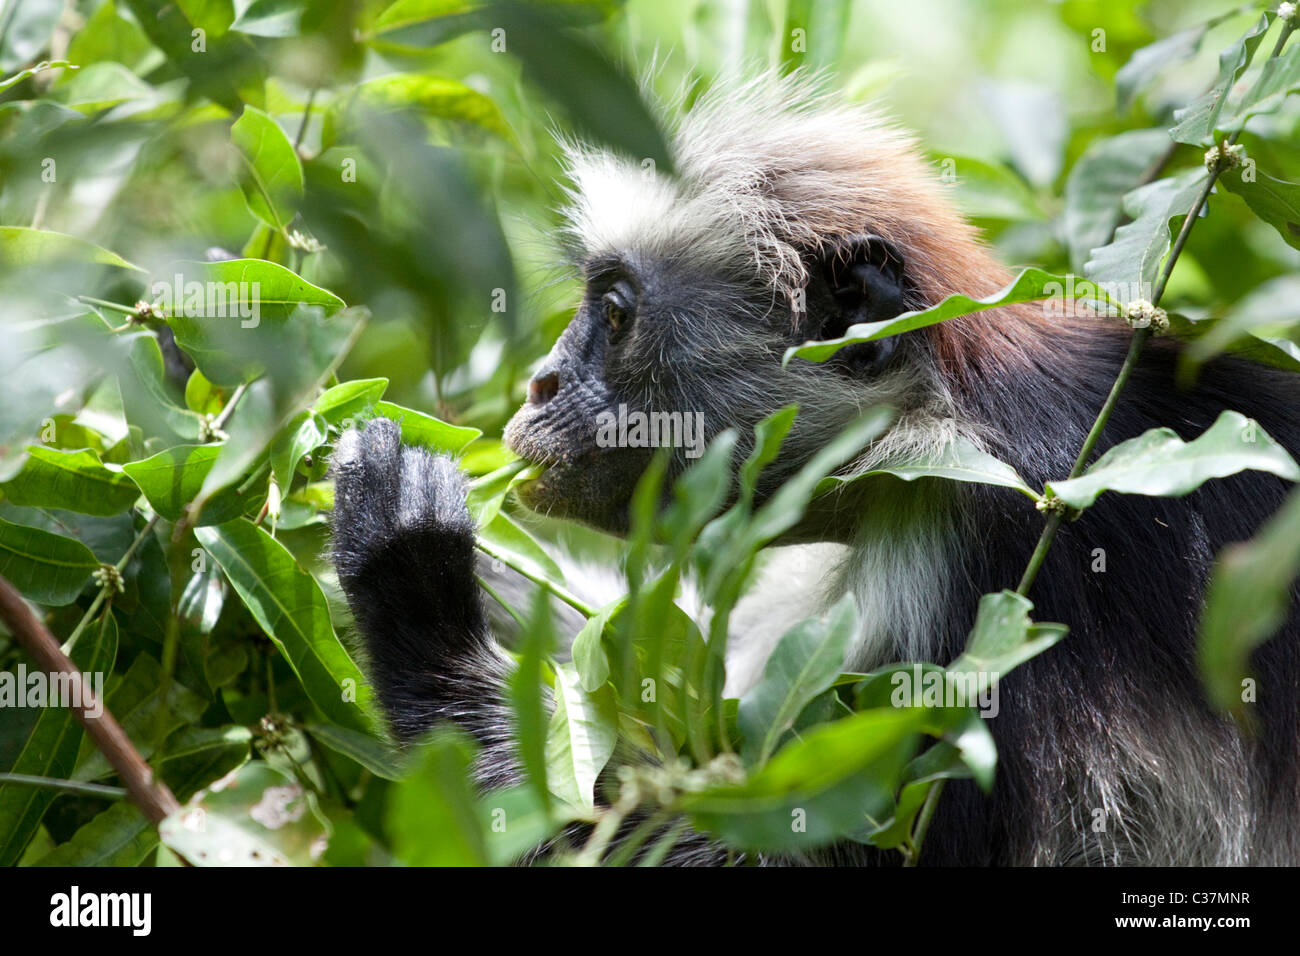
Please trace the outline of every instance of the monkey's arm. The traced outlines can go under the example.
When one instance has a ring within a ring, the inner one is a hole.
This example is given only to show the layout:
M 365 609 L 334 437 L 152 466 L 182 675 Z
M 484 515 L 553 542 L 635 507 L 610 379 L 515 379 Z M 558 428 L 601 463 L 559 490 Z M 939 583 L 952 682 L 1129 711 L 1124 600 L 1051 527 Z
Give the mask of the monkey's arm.
M 414 740 L 441 721 L 453 721 L 470 732 L 481 746 L 476 775 L 484 790 L 508 786 L 521 780 L 505 683 L 513 666 L 491 635 L 475 577 L 475 528 L 466 506 L 466 481 L 451 459 L 401 445 L 399 426 L 380 417 L 369 422 L 363 431 L 347 431 L 336 446 L 333 459 L 335 483 L 334 562 L 369 655 L 371 678 L 396 736 L 404 743 Z M 664 862 L 668 865 L 717 865 L 727 860 L 726 848 L 693 831 L 684 835 Z M 565 832 L 570 845 L 582 845 L 590 827 L 575 823 Z M 629 820 L 612 843 L 616 847 L 638 821 Z M 548 851 L 546 846 L 529 855 L 534 860 Z
M 388 419 L 376 418 L 361 431 L 346 431 L 336 446 L 332 462 L 335 481 L 334 562 L 368 654 L 372 681 L 397 738 L 404 743 L 415 739 L 441 721 L 454 721 L 474 735 L 481 749 L 477 771 L 481 784 L 489 788 L 508 785 L 518 780 L 517 760 L 509 738 L 511 722 L 504 685 L 512 665 L 491 636 L 475 578 L 475 528 L 466 506 L 466 481 L 451 459 L 401 445 L 400 427 Z

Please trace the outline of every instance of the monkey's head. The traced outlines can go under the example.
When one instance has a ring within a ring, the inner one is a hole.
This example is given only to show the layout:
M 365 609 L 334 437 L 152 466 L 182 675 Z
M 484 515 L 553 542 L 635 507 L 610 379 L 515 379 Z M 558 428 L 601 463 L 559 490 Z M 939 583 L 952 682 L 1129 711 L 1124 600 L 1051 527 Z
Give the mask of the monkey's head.
M 549 466 L 543 476 L 520 491 L 528 506 L 616 532 L 626 531 L 631 493 L 659 445 L 674 447 L 670 476 L 687 466 L 720 431 L 736 427 L 743 455 L 757 421 L 788 404 L 799 404 L 796 423 L 758 490 L 760 500 L 808 460 L 837 431 L 872 405 L 887 403 L 899 411 L 894 428 L 866 452 L 874 464 L 942 440 L 946 388 L 935 369 L 946 360 L 942 343 L 902 336 L 845 349 L 829 362 L 781 361 L 789 345 L 839 336 L 854 324 L 883 320 L 940 300 L 952 291 L 985 293 L 1005 282 L 1005 273 L 983 252 L 970 226 L 952 210 L 937 177 L 906 136 L 869 109 L 837 104 L 800 79 L 766 80 L 702 97 L 672 130 L 675 175 L 580 144 L 566 143 L 570 180 L 565 249 L 586 284 L 577 313 L 529 384 L 527 401 L 507 426 L 506 443 L 522 457 Z

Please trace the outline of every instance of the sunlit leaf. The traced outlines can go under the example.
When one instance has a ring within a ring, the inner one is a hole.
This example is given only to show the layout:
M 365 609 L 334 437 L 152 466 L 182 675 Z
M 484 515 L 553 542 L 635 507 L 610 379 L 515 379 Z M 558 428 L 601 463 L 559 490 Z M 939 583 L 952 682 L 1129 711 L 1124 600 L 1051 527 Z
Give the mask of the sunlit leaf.
M 104 465 L 97 454 L 90 450 L 64 450 L 35 445 L 28 448 L 28 460 L 21 472 L 0 487 L 8 501 L 18 505 L 59 508 L 95 515 L 108 516 L 129 508 L 141 493 L 130 477 L 122 471 Z
M 334 632 L 327 603 L 316 580 L 298 566 L 292 555 L 264 530 L 247 521 L 238 520 L 220 526 L 195 529 L 200 542 L 222 568 L 246 606 L 298 676 L 309 697 L 333 722 L 351 730 L 369 732 L 371 723 L 364 709 L 369 698 L 369 687 Z
M 231 137 L 244 163 L 244 175 L 241 184 L 249 209 L 259 220 L 281 231 L 292 221 L 302 200 L 304 188 L 303 171 L 294 147 L 282 129 L 267 113 L 247 105 L 241 116 L 231 127 Z
M 1224 477 L 1249 469 L 1270 472 L 1292 481 L 1300 481 L 1300 468 L 1284 448 L 1268 435 L 1254 420 L 1232 411 L 1224 411 L 1211 427 L 1193 441 L 1185 443 L 1171 428 L 1157 428 L 1112 447 L 1077 478 L 1045 483 L 1047 491 L 1073 508 L 1087 508 L 1105 491 L 1181 498 L 1209 480 Z
M 873 341 L 922 328 L 954 318 L 1001 306 L 1040 300 L 1072 297 L 1086 301 L 1094 300 L 1106 303 L 1110 301 L 1105 291 L 1090 283 L 1071 282 L 1068 277 L 1056 275 L 1034 268 L 1024 269 L 1009 285 L 987 296 L 975 298 L 955 293 L 929 309 L 907 312 L 888 320 L 851 326 L 842 337 L 808 342 L 788 349 L 784 358 L 785 363 L 796 357 L 814 361 L 824 361 L 846 346 Z
M 944 446 L 939 454 L 931 459 L 885 466 L 851 476 L 829 476 L 817 485 L 817 494 L 823 494 L 843 487 L 857 481 L 879 475 L 891 475 L 908 482 L 921 478 L 934 477 L 950 480 L 995 485 L 1014 489 L 1031 498 L 1038 497 L 1011 466 L 983 451 L 967 439 L 960 438 Z
M 813 618 L 796 625 L 782 637 L 764 667 L 762 679 L 740 699 L 738 719 L 745 745 L 743 752 L 749 762 L 761 765 L 772 754 L 805 707 L 838 676 L 858 625 L 856 609 L 851 595 L 846 595 L 822 618 Z
M 589 808 L 594 806 L 594 789 L 598 776 L 613 755 L 617 737 L 617 706 L 611 687 L 603 686 L 591 693 L 584 690 L 576 670 L 572 665 L 561 664 L 556 667 L 555 705 L 546 738 L 546 762 L 549 785 L 552 792 L 571 805 Z
M 1209 142 L 1213 134 L 1226 101 L 1238 76 L 1246 69 L 1275 16 L 1274 11 L 1265 11 L 1245 35 L 1223 50 L 1219 57 L 1219 74 L 1213 88 L 1184 109 L 1175 113 L 1177 124 L 1170 132 L 1170 136 L 1177 142 L 1195 145 Z

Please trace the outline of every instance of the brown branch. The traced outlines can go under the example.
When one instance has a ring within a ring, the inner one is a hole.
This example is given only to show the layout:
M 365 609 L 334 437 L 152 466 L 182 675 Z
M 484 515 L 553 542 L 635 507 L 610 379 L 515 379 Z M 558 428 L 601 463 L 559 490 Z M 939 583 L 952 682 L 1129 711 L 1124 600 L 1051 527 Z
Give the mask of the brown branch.
M 166 785 L 155 779 L 151 769 L 106 707 L 101 710 L 90 687 L 82 681 L 80 672 L 60 648 L 59 642 L 36 616 L 12 584 L 0 575 L 0 618 L 31 657 L 48 673 L 66 675 L 80 688 L 79 705 L 71 706 L 75 716 L 122 780 L 130 798 L 154 825 L 181 808 L 179 802 Z

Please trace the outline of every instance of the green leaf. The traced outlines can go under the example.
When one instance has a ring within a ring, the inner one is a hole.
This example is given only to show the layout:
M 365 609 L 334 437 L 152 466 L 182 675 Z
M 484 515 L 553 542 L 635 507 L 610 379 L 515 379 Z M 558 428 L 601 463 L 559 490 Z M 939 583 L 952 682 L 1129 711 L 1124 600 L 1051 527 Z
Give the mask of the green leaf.
M 195 369 L 187 380 L 185 391 L 185 400 L 187 408 L 199 414 L 206 415 L 215 415 L 219 412 L 223 404 L 223 396 L 222 391 L 208 381 L 201 371 Z
M 422 50 L 434 47 L 461 34 L 480 27 L 483 23 L 477 0 L 397 0 L 382 11 L 374 21 L 366 37 L 367 41 L 381 50 L 396 48 L 404 50 Z
M 70 779 L 84 734 L 71 709 L 61 700 L 41 700 L 40 714 L 12 765 L 5 768 L 6 772 L 62 779 Z M 10 866 L 18 861 L 58 793 L 54 790 L 0 782 L 0 866 Z M 72 661 L 77 671 L 90 677 L 90 690 L 102 694 L 103 676 L 111 671 L 117 654 L 118 630 L 112 615 L 108 614 L 72 649 Z M 17 675 L 6 673 L 12 690 L 16 690 L 24 704 L 37 705 L 29 697 L 30 687 L 12 687 Z M 47 692 L 71 692 L 65 683 L 56 684 L 46 681 Z
M 1092 250 L 1107 245 L 1123 217 L 1123 198 L 1138 186 L 1142 178 L 1164 152 L 1172 145 L 1165 129 L 1128 131 L 1093 142 L 1072 167 L 1065 185 L 1064 231 L 1069 245 L 1071 267 L 1083 272 Z
M 983 595 L 980 601 L 976 621 L 967 639 L 964 652 L 945 669 L 948 679 L 962 678 L 961 687 L 969 694 L 981 694 L 1015 668 L 1059 642 L 1069 630 L 1061 624 L 1035 624 L 1028 617 L 1034 606 L 1028 599 L 1010 590 Z M 963 679 L 973 674 L 973 680 Z M 968 695 L 967 703 L 974 703 Z
M 53 34 L 63 11 L 64 4 L 55 0 L 28 0 L 28 2 L 4 5 L 0 22 L 0 71 L 5 71 L 30 62 L 41 52 L 51 45 Z
M 72 62 L 84 66 L 97 62 L 107 61 L 118 62 L 140 75 L 146 75 L 163 62 L 164 57 L 149 41 L 138 24 L 118 13 L 120 4 L 112 0 L 107 0 L 96 8 L 86 21 L 84 26 L 73 35 L 68 45 L 67 56 Z
M 893 798 L 902 769 L 916 750 L 923 710 L 882 708 L 865 711 L 818 727 L 782 748 L 759 772 L 742 784 L 722 785 L 685 797 L 682 803 L 697 827 L 713 832 L 732 844 L 748 849 L 807 850 L 830 843 L 853 832 L 875 828 L 893 812 Z
M 1236 131 L 1241 129 L 1250 117 L 1277 111 L 1288 96 L 1300 89 L 1300 48 L 1294 45 L 1279 56 L 1267 60 L 1257 80 L 1239 102 L 1235 103 L 1220 117 L 1219 126 L 1227 131 Z
M 327 389 L 314 404 L 313 410 L 331 425 L 340 426 L 347 420 L 369 411 L 382 397 L 390 381 L 386 377 L 348 381 Z
M 179 520 L 187 506 L 199 496 L 208 475 L 222 451 L 222 443 L 201 445 L 176 445 L 147 459 L 123 465 L 123 471 L 133 480 L 155 511 L 171 522 Z M 197 517 L 198 525 L 221 524 L 230 521 L 242 512 L 246 501 L 232 489 L 228 489 L 210 499 Z
M 296 415 L 283 429 L 270 448 L 270 460 L 273 476 L 283 491 L 289 488 L 299 464 L 306 455 L 312 452 L 328 439 L 327 425 L 321 417 L 305 410 Z
M 476 479 L 470 483 L 467 504 L 476 524 L 480 526 L 491 522 L 500 511 L 509 493 L 520 484 L 537 479 L 545 469 L 516 458 L 493 472 Z
M 980 449 L 966 438 L 958 438 L 944 447 L 939 455 L 929 460 L 880 467 L 856 475 L 827 477 L 818 484 L 816 494 L 821 495 L 871 476 L 890 475 L 908 481 L 929 477 L 935 477 L 948 480 L 995 485 L 1012 488 L 1035 500 L 1040 496 L 1030 488 L 1012 467 Z
M 265 95 L 266 63 L 246 35 L 227 32 L 234 11 L 230 4 L 220 4 L 221 8 L 205 9 L 203 4 L 176 3 L 171 0 L 126 0 L 126 4 L 149 39 L 190 82 L 189 93 L 195 97 L 206 97 L 232 114 L 240 113 L 245 103 L 260 105 Z M 196 29 L 204 30 L 205 51 L 196 55 L 194 43 Z
M 64 450 L 35 445 L 28 448 L 28 460 L 22 471 L 12 479 L 0 486 L 6 499 L 16 505 L 60 508 L 86 514 L 109 516 L 129 508 L 141 493 L 128 475 L 102 463 L 98 454 L 90 449 Z
M 139 272 L 145 271 L 112 252 L 79 238 L 61 233 L 22 227 L 6 226 L 0 228 L 0 261 L 10 268 L 28 265 L 42 265 L 66 261 L 113 266 Z
M 954 318 L 997 307 L 1050 298 L 1072 297 L 1109 303 L 1110 299 L 1104 291 L 1088 283 L 1076 283 L 1068 277 L 1055 275 L 1036 268 L 1024 269 L 1008 286 L 982 298 L 972 298 L 963 294 L 953 294 L 929 309 L 907 312 L 888 320 L 851 326 L 842 337 L 805 343 L 788 349 L 782 362 L 787 363 L 794 357 L 823 362 L 844 347 L 876 340 L 926 327 Z
M 1191 58 L 1199 51 L 1202 41 L 1210 29 L 1239 12 L 1233 12 L 1179 31 L 1136 50 L 1115 75 L 1118 112 L 1122 114 L 1128 112 L 1137 93 L 1146 88 L 1168 67 Z
M 113 680 L 106 697 L 106 705 L 143 757 L 149 760 L 172 731 L 198 720 L 208 704 L 204 699 L 177 681 L 166 679 L 159 661 L 147 653 L 138 653 L 124 676 Z M 73 779 L 91 782 L 113 774 L 113 767 L 91 739 L 86 738 L 80 747 Z
M 80 593 L 92 573 L 100 567 L 100 562 L 90 550 L 79 541 L 38 529 L 16 524 L 0 519 L 0 574 L 6 578 L 27 598 L 38 603 L 57 606 L 71 603 Z
M 44 867 L 53 866 L 94 866 L 133 867 L 141 865 L 158 842 L 156 832 L 138 808 L 126 801 L 122 801 L 99 813 L 75 832 L 72 838 L 38 859 L 31 865 Z
M 1209 328 L 1188 344 L 1180 359 L 1183 372 L 1193 373 L 1204 363 L 1225 351 L 1239 352 L 1253 358 L 1263 359 L 1259 351 L 1266 350 L 1275 353 L 1281 365 L 1293 371 L 1300 371 L 1300 276 L 1284 275 L 1268 281 L 1237 302 L 1220 320 L 1206 324 Z
M 1200 671 L 1211 701 L 1218 707 L 1242 717 L 1247 713 L 1245 690 L 1252 652 L 1276 633 L 1285 622 L 1294 594 L 1294 582 L 1300 574 L 1300 493 L 1293 493 L 1283 506 L 1251 540 L 1230 545 L 1221 552 L 1212 573 L 1201 618 L 1197 652 Z
M 375 775 L 386 780 L 399 780 L 405 777 L 410 770 L 407 760 L 384 739 L 337 725 L 310 721 L 304 728 L 310 735 L 335 752 L 354 760 Z
M 884 433 L 894 416 L 891 408 L 874 407 L 846 426 L 833 439 L 818 450 L 803 468 L 781 486 L 755 513 L 743 536 L 746 557 L 760 546 L 774 540 L 798 523 L 821 481 L 831 472 L 847 463 L 870 442 Z
M 391 788 L 386 823 L 394 854 L 409 866 L 469 866 L 486 865 L 490 862 L 481 813 L 468 776 L 476 749 L 461 731 L 446 729 L 435 732 L 419 753 L 413 774 Z
M 1207 172 L 1203 167 L 1185 170 L 1171 177 L 1155 181 L 1130 192 L 1124 199 L 1124 210 L 1134 221 L 1117 228 L 1112 243 L 1093 250 L 1084 273 L 1099 284 L 1130 290 L 1126 295 L 1136 298 L 1150 297 L 1141 291 L 1153 286 L 1171 242 L 1169 220 L 1186 215 L 1204 187 Z
M 154 95 L 154 88 L 120 63 L 106 61 L 89 65 L 73 74 L 65 75 L 49 94 L 51 100 L 85 114 L 97 113 L 130 101 L 137 101 Z
M 551 792 L 572 806 L 594 808 L 594 789 L 599 775 L 612 756 L 617 739 L 618 710 L 612 687 L 605 685 L 590 693 L 583 689 L 578 673 L 571 664 L 559 664 L 555 670 L 555 706 L 547 733 L 545 744 L 547 775 Z
M 212 784 L 248 762 L 253 733 L 246 727 L 235 725 L 217 727 L 186 727 L 172 735 L 165 744 L 159 766 L 164 779 L 180 800 L 187 800 L 201 788 Z
M 241 187 L 251 213 L 267 225 L 279 230 L 285 229 L 295 216 L 301 203 L 304 190 L 303 170 L 294 147 L 279 125 L 266 113 L 254 107 L 245 106 L 243 113 L 231 128 L 231 137 L 244 163 L 244 176 L 241 180 Z
M 137 866 L 158 843 L 157 831 L 133 804 L 123 800 L 99 814 L 77 831 L 72 838 L 35 862 L 35 866 Z M 216 728 L 196 728 L 176 734 L 168 743 L 159 766 L 164 779 L 179 799 L 186 799 L 199 789 L 223 777 L 247 761 L 252 733 L 242 725 Z
M 457 454 L 472 441 L 481 436 L 482 432 L 477 429 L 452 425 L 426 414 L 385 401 L 379 401 L 373 406 L 377 415 L 396 421 L 401 427 L 403 442 L 424 447 L 437 452 Z
M 323 143 L 331 144 L 340 139 L 346 140 L 356 132 L 351 116 L 358 110 L 381 113 L 410 110 L 427 119 L 459 121 L 474 126 L 513 142 L 514 136 L 499 107 L 491 98 L 452 78 L 426 73 L 397 73 L 368 80 L 356 86 L 348 94 L 331 104 L 324 117 Z
M 197 442 L 202 426 L 202 416 L 174 403 L 168 384 L 164 361 L 158 340 L 152 333 L 142 330 L 138 333 L 120 333 L 116 338 L 126 341 L 126 357 L 117 379 L 125 415 L 130 425 L 139 427 L 146 438 L 160 438 L 165 445 L 176 441 Z
M 245 0 L 230 30 L 261 37 L 293 37 L 298 35 L 301 17 L 308 7 L 307 0 Z
M 628 598 L 624 596 L 604 607 L 588 619 L 573 640 L 570 651 L 573 664 L 578 673 L 581 687 L 588 693 L 593 693 L 610 678 L 610 662 L 603 643 L 603 637 L 611 619 L 615 614 L 626 608 Z
M 831 685 L 839 674 L 858 626 L 856 610 L 852 595 L 846 595 L 822 617 L 801 621 L 783 635 L 764 667 L 762 679 L 739 700 L 738 723 L 744 742 L 743 754 L 747 763 L 760 765 L 766 762 L 809 703 Z
M 316 580 L 299 566 L 291 554 L 264 530 L 243 519 L 215 527 L 197 528 L 195 533 L 202 545 L 218 563 L 254 617 L 290 665 L 310 698 L 332 722 L 349 729 L 369 733 L 371 725 L 367 713 L 369 687 L 334 632 L 327 602 Z
M 563 816 L 548 810 L 531 787 L 521 785 L 492 791 L 481 798 L 478 806 L 479 818 L 490 866 L 505 866 L 517 862 L 520 857 L 546 842 L 566 820 Z
M 1077 478 L 1045 483 L 1047 491 L 1073 508 L 1087 508 L 1104 491 L 1168 497 L 1181 497 L 1193 491 L 1207 480 L 1224 477 L 1249 469 L 1266 471 L 1292 481 L 1300 481 L 1300 468 L 1283 447 L 1266 434 L 1254 420 L 1232 411 L 1224 411 L 1210 428 L 1192 442 L 1186 443 L 1170 428 L 1153 429 L 1111 448 Z
M 503 560 L 512 566 L 553 584 L 562 591 L 565 587 L 563 572 L 555 562 L 532 536 L 505 513 L 499 513 L 492 521 L 478 529 L 479 540 L 489 547 L 494 555 L 499 554 Z
M 1275 15 L 1274 11 L 1265 11 L 1247 33 L 1221 52 L 1219 58 L 1219 74 L 1213 88 L 1184 109 L 1175 113 L 1176 126 L 1170 130 L 1170 136 L 1177 142 L 1193 145 L 1208 145 L 1216 127 L 1221 112 L 1238 76 L 1246 69 Z
M 199 792 L 182 808 L 159 823 L 159 835 L 162 842 L 195 866 L 247 866 L 312 865 L 324 851 L 331 828 L 317 808 L 314 796 L 289 775 L 261 761 L 251 761 L 221 780 L 220 784 Z
M 1285 241 L 1293 247 L 1300 249 L 1300 184 L 1274 178 L 1258 170 L 1253 170 L 1253 178 L 1248 182 L 1237 169 L 1220 176 L 1219 180 L 1229 191 L 1239 195 L 1258 216 L 1276 229 Z
M 181 348 L 188 353 L 209 380 L 219 386 L 238 385 L 270 370 L 336 346 L 333 336 L 314 334 L 315 315 L 300 306 L 318 306 L 328 317 L 343 307 L 343 300 L 277 264 L 256 259 L 239 259 L 216 262 L 177 262 L 170 274 L 150 286 Z M 318 349 L 310 347 L 327 338 Z

